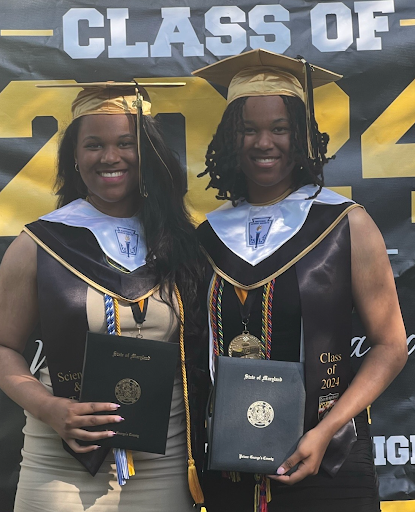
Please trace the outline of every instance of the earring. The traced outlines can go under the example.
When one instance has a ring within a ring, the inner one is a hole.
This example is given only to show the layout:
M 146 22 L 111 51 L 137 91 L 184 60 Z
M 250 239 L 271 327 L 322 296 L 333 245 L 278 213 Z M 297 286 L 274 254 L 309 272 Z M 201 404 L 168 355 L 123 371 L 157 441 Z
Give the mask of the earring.
M 78 164 L 76 161 L 74 165 L 75 171 L 79 173 L 80 172 L 79 169 Z

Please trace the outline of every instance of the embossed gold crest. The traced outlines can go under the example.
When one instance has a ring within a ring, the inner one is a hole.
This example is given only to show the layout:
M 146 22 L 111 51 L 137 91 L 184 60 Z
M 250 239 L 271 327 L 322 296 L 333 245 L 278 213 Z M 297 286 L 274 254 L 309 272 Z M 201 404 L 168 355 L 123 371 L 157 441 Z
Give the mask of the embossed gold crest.
M 250 333 L 245 331 L 241 334 L 235 337 L 230 343 L 228 349 L 228 355 L 231 357 L 247 358 L 256 359 L 261 359 L 260 349 L 261 351 L 261 343 L 259 339 Z
M 274 418 L 274 411 L 271 405 L 264 401 L 257 401 L 250 405 L 247 411 L 247 416 L 248 420 L 254 427 L 259 428 L 264 428 L 270 425 Z
M 141 395 L 141 388 L 139 384 L 134 379 L 126 378 L 121 380 L 116 384 L 115 389 L 115 396 L 119 402 L 125 405 L 129 405 L 133 404 L 138 401 Z

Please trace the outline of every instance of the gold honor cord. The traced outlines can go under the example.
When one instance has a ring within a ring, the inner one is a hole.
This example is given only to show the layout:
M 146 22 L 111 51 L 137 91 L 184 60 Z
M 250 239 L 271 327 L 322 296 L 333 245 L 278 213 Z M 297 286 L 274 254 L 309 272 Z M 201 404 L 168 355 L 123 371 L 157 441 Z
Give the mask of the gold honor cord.
M 183 386 L 183 393 L 186 418 L 186 435 L 188 458 L 188 483 L 190 492 L 196 505 L 203 505 L 204 501 L 204 496 L 200 485 L 194 460 L 192 455 L 191 438 L 190 410 L 188 393 L 187 374 L 185 360 L 184 331 L 184 311 L 182 299 L 177 285 L 175 285 L 175 292 L 179 308 L 180 324 L 180 351 L 181 367 Z M 202 506 L 201 511 L 206 512 L 206 508 Z

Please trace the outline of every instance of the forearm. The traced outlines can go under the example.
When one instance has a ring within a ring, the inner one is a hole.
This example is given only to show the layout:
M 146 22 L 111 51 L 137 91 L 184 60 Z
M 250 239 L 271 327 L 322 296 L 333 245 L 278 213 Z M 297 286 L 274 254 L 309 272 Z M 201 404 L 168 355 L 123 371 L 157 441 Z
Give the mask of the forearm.
M 331 437 L 344 425 L 368 406 L 373 403 L 376 399 L 389 385 L 402 369 L 407 359 L 407 345 L 402 341 L 392 344 L 377 344 L 373 346 L 366 356 L 358 372 L 348 388 L 343 394 L 332 410 L 319 424 L 316 428 Z
M 21 354 L 14 350 L 0 345 L 0 387 L 11 399 L 38 419 L 44 421 L 43 412 L 55 398 L 48 391 L 30 372 L 27 362 Z

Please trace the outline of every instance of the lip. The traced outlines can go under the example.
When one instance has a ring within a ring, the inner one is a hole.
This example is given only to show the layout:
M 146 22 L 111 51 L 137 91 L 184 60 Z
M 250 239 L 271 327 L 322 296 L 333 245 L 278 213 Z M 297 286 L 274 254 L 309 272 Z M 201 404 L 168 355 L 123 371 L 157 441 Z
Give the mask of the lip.
M 127 174 L 128 170 L 126 169 L 108 169 L 104 170 L 100 170 L 96 172 L 100 177 L 102 179 L 106 181 L 110 181 L 112 182 L 122 180 L 125 175 Z
M 261 168 L 268 168 L 274 166 L 276 162 L 280 159 L 280 157 L 274 156 L 253 156 L 252 155 L 251 160 L 255 166 L 257 166 Z

